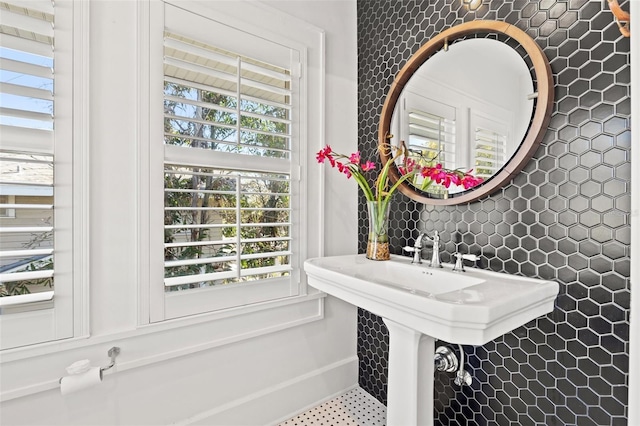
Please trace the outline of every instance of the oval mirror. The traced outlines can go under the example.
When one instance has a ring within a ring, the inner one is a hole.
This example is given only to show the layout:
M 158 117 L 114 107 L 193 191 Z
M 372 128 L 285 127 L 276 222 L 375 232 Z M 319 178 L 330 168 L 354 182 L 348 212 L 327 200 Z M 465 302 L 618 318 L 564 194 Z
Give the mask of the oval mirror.
M 379 144 L 391 143 L 392 150 L 380 150 L 383 163 L 394 157 L 400 165 L 405 159 L 397 155 L 399 146 L 404 144 L 410 157 L 423 166 L 439 164 L 446 168 L 467 171 L 482 179 L 481 183 L 471 188 L 451 186 L 447 188 L 432 184 L 422 191 L 422 178 L 419 174 L 411 181 L 404 181 L 399 189 L 412 199 L 428 204 L 452 205 L 474 201 L 499 189 L 524 167 L 541 142 L 550 118 L 553 101 L 553 78 L 547 58 L 534 40 L 521 30 L 504 22 L 492 21 L 474 21 L 456 26 L 437 35 L 419 49 L 401 70 L 392 85 L 382 110 L 379 131 Z M 400 177 L 398 167 L 391 167 L 390 174 L 393 181 Z

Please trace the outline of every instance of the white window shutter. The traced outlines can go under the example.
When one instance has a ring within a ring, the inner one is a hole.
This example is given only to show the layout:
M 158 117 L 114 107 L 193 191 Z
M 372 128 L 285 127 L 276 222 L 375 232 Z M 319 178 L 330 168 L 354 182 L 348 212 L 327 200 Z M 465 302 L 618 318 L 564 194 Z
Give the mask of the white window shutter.
M 163 120 L 152 120 L 152 127 L 161 126 L 164 149 L 164 207 L 164 279 L 165 305 L 156 313 L 151 305 L 151 320 L 155 321 L 203 312 L 223 309 L 297 295 L 299 291 L 296 271 L 300 269 L 299 246 L 299 206 L 296 197 L 300 183 L 292 173 L 300 167 L 296 117 L 300 93 L 298 78 L 293 76 L 299 64 L 299 53 L 291 49 L 170 5 L 165 5 L 163 40 Z
M 0 235 L 2 241 L 0 248 L 0 322 L 2 349 L 74 336 L 75 329 L 73 296 L 74 292 L 73 247 L 74 236 L 73 201 L 74 152 L 73 87 L 83 76 L 73 77 L 73 32 L 75 3 L 63 0 L 58 2 L 11 0 L 0 4 Z

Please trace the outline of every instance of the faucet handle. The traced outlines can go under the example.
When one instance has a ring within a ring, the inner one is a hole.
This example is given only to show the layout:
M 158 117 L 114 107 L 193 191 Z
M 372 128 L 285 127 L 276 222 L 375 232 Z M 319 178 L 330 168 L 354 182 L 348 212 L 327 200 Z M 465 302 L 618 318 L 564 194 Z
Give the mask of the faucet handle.
M 424 233 L 420 233 L 419 235 L 414 242 L 414 246 L 413 247 L 417 249 L 421 249 L 422 247 L 422 240 L 424 239 L 426 235 Z
M 452 254 L 455 259 L 455 263 L 454 266 L 453 271 L 456 271 L 465 272 L 463 260 L 467 260 L 475 262 L 476 262 L 481 259 L 478 255 L 472 254 L 464 254 L 457 252 Z
M 455 253 L 458 255 L 464 260 L 475 261 L 473 262 L 480 260 L 480 258 L 478 255 L 472 254 L 465 254 Z

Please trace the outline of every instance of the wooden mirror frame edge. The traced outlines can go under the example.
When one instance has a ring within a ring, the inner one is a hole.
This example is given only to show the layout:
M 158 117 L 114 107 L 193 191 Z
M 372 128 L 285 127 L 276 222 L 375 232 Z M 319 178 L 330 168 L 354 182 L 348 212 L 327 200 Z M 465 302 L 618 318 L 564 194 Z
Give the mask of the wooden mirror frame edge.
M 501 33 L 515 40 L 525 49 L 533 65 L 537 82 L 537 97 L 535 111 L 528 132 L 516 152 L 502 169 L 488 181 L 477 188 L 468 190 L 455 197 L 444 199 L 426 197 L 411 185 L 404 181 L 398 189 L 411 199 L 425 204 L 438 205 L 454 205 L 472 202 L 489 195 L 500 189 L 524 168 L 539 146 L 545 134 L 550 120 L 554 102 L 554 83 L 549 61 L 540 47 L 528 34 L 516 27 L 505 22 L 486 20 L 478 20 L 457 25 L 446 30 L 433 37 L 412 56 L 396 76 L 384 103 L 380 118 L 378 140 L 379 146 L 383 146 L 387 142 L 394 110 L 403 88 L 421 65 L 431 56 L 444 47 L 445 43 L 470 34 L 489 32 Z M 389 150 L 380 150 L 380 157 L 383 165 L 392 159 Z M 395 182 L 400 176 L 395 165 L 388 170 L 391 180 Z

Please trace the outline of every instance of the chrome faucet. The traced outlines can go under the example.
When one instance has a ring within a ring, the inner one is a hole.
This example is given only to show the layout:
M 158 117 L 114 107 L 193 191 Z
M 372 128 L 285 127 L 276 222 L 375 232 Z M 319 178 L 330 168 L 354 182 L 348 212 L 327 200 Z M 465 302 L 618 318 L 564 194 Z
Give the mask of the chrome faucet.
M 413 247 L 405 246 L 403 249 L 408 252 L 412 252 L 413 254 L 413 258 L 411 263 L 416 263 L 421 264 L 422 262 L 421 256 L 422 244 L 422 240 L 423 240 L 425 236 L 422 232 L 415 241 Z
M 453 270 L 454 271 L 465 272 L 463 260 L 467 260 L 475 262 L 476 262 L 480 259 L 478 255 L 472 254 L 464 254 L 457 252 L 452 255 L 455 259 L 455 264 Z
M 442 264 L 440 256 L 440 240 L 439 233 L 435 229 L 433 238 L 428 236 L 429 235 L 425 235 L 426 238 L 433 242 L 433 248 L 431 261 L 430 265 L 431 267 L 442 268 Z

